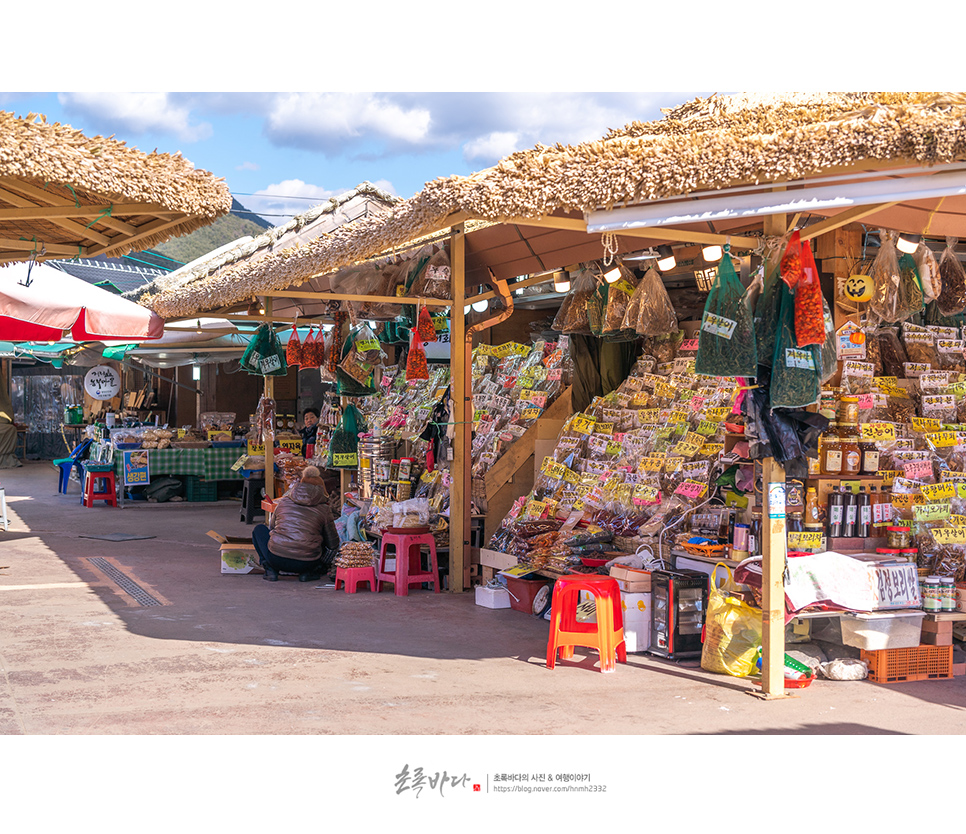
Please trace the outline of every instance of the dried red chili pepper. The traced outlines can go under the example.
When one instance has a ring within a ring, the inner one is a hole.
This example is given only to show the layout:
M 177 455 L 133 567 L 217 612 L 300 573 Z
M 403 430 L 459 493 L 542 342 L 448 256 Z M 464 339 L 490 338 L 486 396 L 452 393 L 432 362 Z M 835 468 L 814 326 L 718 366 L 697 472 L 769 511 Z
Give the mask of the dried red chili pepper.
M 824 344 L 826 339 L 824 313 L 820 283 L 818 271 L 807 240 L 801 248 L 802 274 L 795 291 L 795 334 L 797 346 L 801 348 L 812 345 Z
M 802 247 L 799 230 L 796 229 L 790 239 L 780 263 L 780 275 L 790 289 L 794 289 L 797 285 L 802 276 L 803 262 Z

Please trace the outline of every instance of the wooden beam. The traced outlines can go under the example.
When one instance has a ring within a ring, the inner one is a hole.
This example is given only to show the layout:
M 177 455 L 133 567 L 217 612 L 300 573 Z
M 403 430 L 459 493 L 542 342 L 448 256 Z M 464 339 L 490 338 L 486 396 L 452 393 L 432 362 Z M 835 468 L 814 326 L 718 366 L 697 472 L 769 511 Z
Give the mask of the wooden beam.
M 118 204 L 81 205 L 38 206 L 23 199 L 23 207 L 0 209 L 0 220 L 46 220 L 62 218 L 96 217 L 110 210 L 110 216 L 136 214 L 160 215 L 181 213 L 173 209 L 167 209 L 157 204 L 138 204 L 134 203 Z
M 69 257 L 79 254 L 84 257 L 88 250 L 84 247 L 80 247 L 61 244 L 50 243 L 45 241 L 19 240 L 0 238 L 0 250 L 6 249 L 16 251 L 31 252 L 35 251 L 39 253 L 42 249 L 46 249 L 46 258 L 55 255 L 65 255 Z
M 657 226 L 659 227 L 646 227 L 622 230 L 615 232 L 617 236 L 641 237 L 660 240 L 691 243 L 705 245 L 723 245 L 730 240 L 732 248 L 741 248 L 754 249 L 758 247 L 761 241 L 756 237 L 740 235 L 731 235 L 683 230 L 669 227 Z
M 50 218 L 50 222 L 82 240 L 89 240 L 95 243 L 102 243 L 108 241 L 108 237 L 85 226 L 71 221 L 65 218 Z M 0 197 L 7 201 L 12 203 L 19 209 L 28 209 L 33 210 L 37 209 L 36 204 L 14 193 L 0 189 Z
M 511 292 L 515 290 L 546 282 L 550 280 L 554 272 L 564 271 L 562 270 L 555 270 L 551 272 L 535 275 L 523 280 L 508 284 L 508 288 Z M 478 295 L 465 299 L 464 306 L 483 300 L 489 300 L 498 296 L 498 292 L 491 290 Z
M 461 225 L 453 229 L 450 246 L 451 283 L 453 295 L 453 305 L 451 319 L 451 393 L 453 405 L 451 418 L 454 424 L 453 459 L 451 463 L 449 575 L 449 591 L 463 592 L 464 566 L 469 563 L 470 549 L 470 522 L 472 487 L 471 480 L 471 442 L 473 409 L 471 379 L 471 341 L 466 338 L 466 321 L 463 311 L 465 304 L 465 228 Z
M 898 204 L 898 201 L 870 206 L 858 206 L 840 213 L 817 223 L 809 225 L 803 229 L 801 236 L 802 241 L 813 239 L 824 233 L 859 220 L 877 212 L 890 208 Z
M 173 219 L 164 219 L 148 223 L 136 228 L 136 232 L 130 236 L 113 238 L 110 245 L 90 249 L 93 257 L 120 246 L 131 245 L 145 238 L 168 231 L 180 225 L 187 219 L 187 215 L 182 214 Z
M 300 291 L 272 291 L 261 294 L 268 298 L 280 298 L 303 299 L 322 301 L 351 301 L 407 305 L 421 304 L 425 306 L 452 307 L 454 301 L 445 299 L 353 294 L 322 292 Z
M 76 202 L 65 198 L 58 197 L 45 190 L 12 178 L 0 178 L 0 184 L 21 194 L 32 198 L 42 204 L 54 206 L 76 206 Z M 101 219 L 100 224 L 123 234 L 131 234 L 135 228 L 127 223 L 109 216 Z

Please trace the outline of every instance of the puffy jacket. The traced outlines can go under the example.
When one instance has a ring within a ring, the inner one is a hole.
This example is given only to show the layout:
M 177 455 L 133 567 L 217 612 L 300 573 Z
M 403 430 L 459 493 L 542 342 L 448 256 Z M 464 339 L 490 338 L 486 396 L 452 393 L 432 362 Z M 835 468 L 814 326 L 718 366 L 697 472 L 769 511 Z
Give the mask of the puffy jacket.
M 277 556 L 298 560 L 311 561 L 327 555 L 326 550 L 336 551 L 341 543 L 328 504 L 328 496 L 323 486 L 306 481 L 300 481 L 287 493 L 278 500 L 270 525 L 269 550 Z

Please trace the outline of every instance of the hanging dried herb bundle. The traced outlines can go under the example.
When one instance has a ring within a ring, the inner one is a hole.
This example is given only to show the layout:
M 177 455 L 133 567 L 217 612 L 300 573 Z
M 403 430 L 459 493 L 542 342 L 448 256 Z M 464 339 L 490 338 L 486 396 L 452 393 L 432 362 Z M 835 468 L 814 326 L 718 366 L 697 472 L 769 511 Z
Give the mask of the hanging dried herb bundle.
M 302 355 L 302 345 L 298 335 L 297 326 L 297 319 L 293 324 L 292 331 L 286 346 L 286 360 L 288 365 L 301 367 Z
M 923 295 L 912 259 L 901 269 L 895 243 L 897 236 L 895 232 L 879 230 L 880 249 L 873 263 L 869 273 L 874 285 L 873 296 L 869 304 L 869 312 L 872 318 L 883 322 L 894 323 L 903 321 L 923 308 Z
M 823 345 L 826 339 L 823 301 L 818 271 L 813 258 L 809 242 L 805 241 L 801 247 L 801 275 L 795 289 L 794 305 L 795 327 L 797 346 L 801 348 L 813 345 Z
M 663 336 L 678 331 L 678 319 L 660 273 L 653 267 L 646 272 L 635 293 L 638 310 L 636 317 L 632 325 L 625 319 L 625 326 L 629 326 L 638 334 L 644 336 Z

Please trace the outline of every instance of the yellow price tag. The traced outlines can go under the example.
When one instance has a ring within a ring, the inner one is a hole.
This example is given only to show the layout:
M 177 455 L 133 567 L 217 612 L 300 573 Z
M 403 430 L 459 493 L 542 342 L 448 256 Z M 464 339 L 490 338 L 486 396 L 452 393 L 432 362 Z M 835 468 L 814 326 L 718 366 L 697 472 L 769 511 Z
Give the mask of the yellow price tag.
M 546 474 L 550 477 L 562 480 L 567 469 L 565 465 L 559 462 L 553 462 L 549 465 Z
M 879 473 L 883 480 L 883 486 L 891 486 L 896 478 L 900 476 L 901 473 L 895 470 L 883 470 Z
M 717 408 L 712 408 L 706 409 L 705 413 L 708 420 L 713 420 L 719 422 L 723 421 L 731 411 L 731 409 L 726 407 L 719 407 Z
M 716 434 L 720 426 L 720 422 L 716 422 L 708 420 L 701 420 L 696 428 L 696 432 L 705 436 L 710 436 Z
M 929 503 L 925 504 L 912 506 L 914 520 L 923 522 L 938 521 L 943 520 L 949 517 L 951 513 L 951 509 L 949 503 Z
M 935 484 L 923 484 L 919 489 L 929 502 L 936 502 L 954 498 L 957 493 L 956 486 L 951 482 L 944 482 Z
M 699 454 L 706 456 L 715 456 L 721 453 L 724 448 L 724 444 L 720 443 L 705 443 L 699 450 Z
M 936 448 L 947 448 L 957 445 L 956 431 L 939 431 L 925 434 L 925 439 Z
M 861 439 L 869 441 L 888 441 L 896 439 L 896 433 L 894 424 L 882 423 L 868 423 L 859 425 Z
M 665 463 L 665 459 L 658 456 L 647 456 L 642 458 L 638 466 L 638 472 L 659 472 Z
M 659 490 L 656 486 L 644 484 L 639 484 L 634 487 L 633 494 L 633 499 L 641 503 L 652 503 L 658 498 Z
M 941 424 L 938 419 L 926 418 L 914 416 L 911 421 L 913 429 L 920 432 L 939 432 L 941 429 Z
M 258 444 L 248 441 L 247 446 L 247 452 L 249 456 L 257 456 L 265 454 L 265 448 L 264 444 Z
M 817 549 L 821 548 L 823 535 L 821 532 L 789 532 L 787 537 L 789 548 L 798 549 Z
M 684 457 L 676 456 L 673 457 L 669 456 L 664 463 L 664 471 L 667 473 L 673 473 L 679 470 L 684 462 Z
M 950 525 L 957 527 L 966 527 L 966 515 L 955 514 L 951 514 L 948 520 L 947 520 Z
M 596 424 L 592 432 L 596 434 L 612 435 L 614 432 L 614 422 L 605 423 L 601 422 Z
M 966 527 L 948 527 L 946 528 L 938 528 L 931 530 L 932 536 L 938 544 L 966 544 Z
M 592 435 L 596 422 L 596 418 L 581 414 L 577 414 L 574 419 L 571 428 L 576 432 L 587 435 Z

